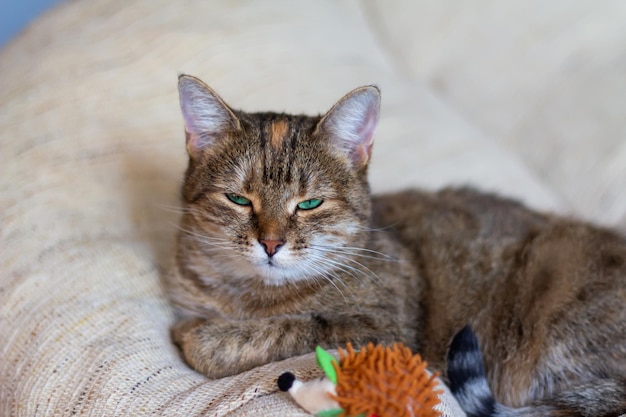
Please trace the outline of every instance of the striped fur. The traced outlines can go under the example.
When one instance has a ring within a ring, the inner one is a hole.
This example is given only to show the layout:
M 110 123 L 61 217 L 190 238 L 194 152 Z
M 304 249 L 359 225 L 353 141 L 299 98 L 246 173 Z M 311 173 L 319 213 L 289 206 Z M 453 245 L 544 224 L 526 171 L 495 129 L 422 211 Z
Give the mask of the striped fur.
M 567 391 L 561 392 L 554 396 L 540 401 L 536 401 L 530 405 L 518 408 L 507 407 L 501 404 L 497 403 L 489 386 L 483 363 L 483 359 L 478 340 L 470 326 L 466 326 L 455 335 L 451 342 L 447 357 L 447 376 L 452 393 L 469 417 L 613 417 L 623 416 L 626 411 L 626 378 L 621 380 L 603 379 L 597 379 L 583 385 L 573 386 Z
M 483 417 L 494 416 L 496 403 L 486 378 L 483 362 L 483 357 L 476 337 L 470 327 L 466 326 L 455 335 L 451 342 L 447 358 L 447 375 L 451 391 L 469 417 Z

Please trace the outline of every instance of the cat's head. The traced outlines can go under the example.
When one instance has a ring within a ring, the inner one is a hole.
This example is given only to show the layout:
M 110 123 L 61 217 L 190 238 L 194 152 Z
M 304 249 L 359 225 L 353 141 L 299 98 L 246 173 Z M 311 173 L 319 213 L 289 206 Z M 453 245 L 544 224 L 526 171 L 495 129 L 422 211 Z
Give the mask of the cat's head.
M 365 244 L 370 216 L 369 189 L 366 176 L 380 104 L 380 94 L 376 87 L 368 86 L 357 88 L 343 97 L 323 116 L 311 117 L 272 113 L 249 113 L 233 110 L 211 89 L 197 78 L 184 75 L 179 78 L 179 93 L 186 134 L 186 147 L 190 158 L 182 193 L 185 210 L 180 237 L 193 245 L 193 249 L 233 278 L 260 279 L 266 284 L 275 285 L 307 279 L 326 279 L 339 269 L 349 273 L 355 266 L 349 259 Z

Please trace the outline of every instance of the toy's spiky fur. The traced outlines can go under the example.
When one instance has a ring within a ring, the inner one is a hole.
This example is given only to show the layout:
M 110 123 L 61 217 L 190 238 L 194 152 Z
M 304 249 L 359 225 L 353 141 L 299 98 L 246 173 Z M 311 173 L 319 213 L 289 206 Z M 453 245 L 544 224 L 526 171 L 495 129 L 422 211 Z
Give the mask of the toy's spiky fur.
M 419 355 L 414 355 L 407 347 L 400 344 L 394 344 L 390 347 L 369 344 L 356 352 L 349 342 L 346 350 L 340 349 L 340 365 L 336 365 L 337 379 L 336 395 L 332 396 L 344 410 L 344 416 L 375 415 L 381 417 L 385 416 L 404 417 L 437 417 L 442 414 L 435 407 L 439 402 L 439 395 L 442 391 L 437 388 L 437 374 L 428 374 L 426 370 L 427 364 Z

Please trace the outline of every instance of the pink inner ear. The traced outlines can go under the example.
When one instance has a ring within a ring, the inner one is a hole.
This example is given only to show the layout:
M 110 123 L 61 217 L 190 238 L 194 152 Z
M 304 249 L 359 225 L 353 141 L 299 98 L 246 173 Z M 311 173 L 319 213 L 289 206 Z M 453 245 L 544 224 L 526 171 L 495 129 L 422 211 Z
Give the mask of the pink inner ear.
M 199 121 L 194 116 L 187 105 L 183 104 L 182 107 L 182 113 L 185 126 L 185 134 L 187 151 L 190 153 L 194 153 L 208 146 L 211 142 L 211 136 L 209 132 L 202 130 L 199 126 Z
M 221 99 L 205 85 L 196 79 L 183 78 L 179 80 L 179 90 L 181 110 L 185 126 L 187 151 L 190 155 L 194 155 L 205 148 L 209 146 L 223 134 L 233 123 L 233 116 Z
M 360 166 L 367 165 L 371 157 L 375 131 L 378 121 L 379 104 L 378 97 L 370 94 L 358 94 L 348 100 L 355 100 L 348 104 L 349 108 L 348 112 L 343 114 L 344 118 L 342 128 L 352 133 L 347 138 L 347 147 L 350 153 L 350 157 L 354 164 Z M 340 111 L 340 120 L 343 112 Z
M 199 129 L 197 128 L 198 124 L 194 117 L 188 104 L 182 101 L 181 106 L 182 114 L 186 132 L 190 134 L 199 133 Z
M 351 160 L 355 167 L 367 165 L 371 156 L 374 134 L 378 120 L 380 101 L 379 91 L 376 87 L 368 86 L 354 90 L 342 98 L 329 112 L 322 120 L 321 128 L 330 134 L 330 140 L 335 149 L 341 152 Z
M 192 133 L 185 129 L 185 133 L 186 143 L 187 152 L 191 155 L 195 155 L 198 151 L 203 149 L 207 146 L 212 142 L 211 137 L 208 133 Z
M 376 108 L 371 105 L 367 112 L 362 127 L 358 130 L 357 134 L 360 140 L 359 146 L 356 148 L 356 152 L 353 155 L 354 162 L 365 164 L 369 161 L 372 152 L 374 135 L 378 120 L 378 113 Z
M 212 97 L 209 93 L 199 94 L 197 92 L 181 90 L 181 110 L 185 126 L 185 130 L 192 135 L 210 131 L 215 131 L 223 128 L 225 116 L 222 114 L 226 112 L 220 106 L 219 102 Z

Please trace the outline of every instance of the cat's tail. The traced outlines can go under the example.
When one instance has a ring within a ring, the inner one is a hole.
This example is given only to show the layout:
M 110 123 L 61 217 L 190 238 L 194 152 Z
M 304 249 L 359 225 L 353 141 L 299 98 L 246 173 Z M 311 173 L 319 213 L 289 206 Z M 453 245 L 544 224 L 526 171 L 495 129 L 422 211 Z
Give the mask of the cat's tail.
M 483 363 L 483 358 L 477 338 L 470 327 L 466 326 L 454 336 L 449 349 L 447 359 L 447 374 L 451 391 L 468 417 L 540 417 L 626 417 L 626 377 L 620 381 L 612 380 L 599 380 L 592 385 L 573 387 L 571 391 L 558 394 L 549 400 L 539 401 L 531 405 L 519 408 L 513 408 L 505 406 L 496 402 L 487 381 Z

